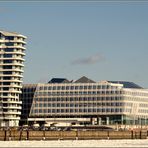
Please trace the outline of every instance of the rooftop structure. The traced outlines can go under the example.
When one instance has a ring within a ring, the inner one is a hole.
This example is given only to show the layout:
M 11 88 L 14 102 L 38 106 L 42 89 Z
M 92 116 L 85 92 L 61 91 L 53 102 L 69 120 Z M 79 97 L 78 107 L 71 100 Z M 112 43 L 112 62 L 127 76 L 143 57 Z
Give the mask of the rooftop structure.
M 69 83 L 71 82 L 64 78 L 55 78 L 51 79 L 48 83 Z
M 132 82 L 122 81 L 107 81 L 109 82 L 119 84 L 123 84 L 123 87 L 126 88 L 133 88 L 142 89 L 142 87 Z

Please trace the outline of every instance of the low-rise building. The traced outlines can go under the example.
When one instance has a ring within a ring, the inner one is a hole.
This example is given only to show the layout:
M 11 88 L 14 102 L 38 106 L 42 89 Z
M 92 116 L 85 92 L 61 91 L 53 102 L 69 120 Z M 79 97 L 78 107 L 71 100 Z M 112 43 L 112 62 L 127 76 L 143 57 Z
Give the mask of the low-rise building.
M 113 124 L 140 125 L 144 125 L 148 124 L 148 90 L 141 87 L 132 82 L 118 81 L 104 81 L 96 82 L 91 80 L 86 77 L 83 77 L 75 81 L 69 81 L 66 79 L 53 79 L 46 84 L 27 84 L 23 85 L 22 96 L 21 98 L 23 103 L 22 110 L 22 123 L 27 123 L 31 124 L 34 122 L 38 122 L 39 124 L 48 123 L 64 123 L 79 124 L 100 125 L 104 124 L 108 125 Z

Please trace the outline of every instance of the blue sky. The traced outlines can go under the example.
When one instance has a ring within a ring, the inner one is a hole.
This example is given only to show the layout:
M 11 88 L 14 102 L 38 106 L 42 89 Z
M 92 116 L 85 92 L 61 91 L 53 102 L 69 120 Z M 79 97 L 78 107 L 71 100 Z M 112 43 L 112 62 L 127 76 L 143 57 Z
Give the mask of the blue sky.
M 0 2 L 0 27 L 2 30 L 15 31 L 27 36 L 27 45 L 24 78 L 24 83 L 31 83 L 46 82 L 50 80 L 51 78 L 56 77 L 68 78 L 70 80 L 75 80 L 84 75 L 95 81 L 106 80 L 121 80 L 132 81 L 144 87 L 148 88 L 148 70 L 147 66 L 148 62 L 148 2 L 105 2 L 54 2 Z

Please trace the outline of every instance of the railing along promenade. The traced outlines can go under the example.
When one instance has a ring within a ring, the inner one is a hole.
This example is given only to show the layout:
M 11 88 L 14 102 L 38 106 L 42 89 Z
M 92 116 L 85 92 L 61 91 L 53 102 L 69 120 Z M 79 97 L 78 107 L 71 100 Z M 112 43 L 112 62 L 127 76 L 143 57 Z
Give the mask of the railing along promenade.
M 13 140 L 11 141 L 20 140 L 90 140 L 109 139 L 146 139 L 148 135 L 148 134 L 147 130 L 125 130 L 121 131 L 109 130 L 85 130 L 77 130 L 61 131 L 53 130 L 55 131 L 47 130 L 38 130 L 24 129 L 8 128 L 10 129 L 1 128 L 0 133 L 0 141 L 8 141 Z

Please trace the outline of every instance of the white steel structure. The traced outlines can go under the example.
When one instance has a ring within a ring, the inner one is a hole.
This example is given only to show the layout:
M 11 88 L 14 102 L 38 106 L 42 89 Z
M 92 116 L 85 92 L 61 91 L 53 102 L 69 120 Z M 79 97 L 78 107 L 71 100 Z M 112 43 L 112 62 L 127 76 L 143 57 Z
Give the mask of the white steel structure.
M 18 126 L 20 118 L 22 101 L 20 99 L 21 90 L 22 86 L 22 82 L 24 62 L 25 50 L 26 48 L 24 47 L 26 43 L 25 41 L 26 37 L 20 34 L 14 32 L 0 31 L 0 126 Z

